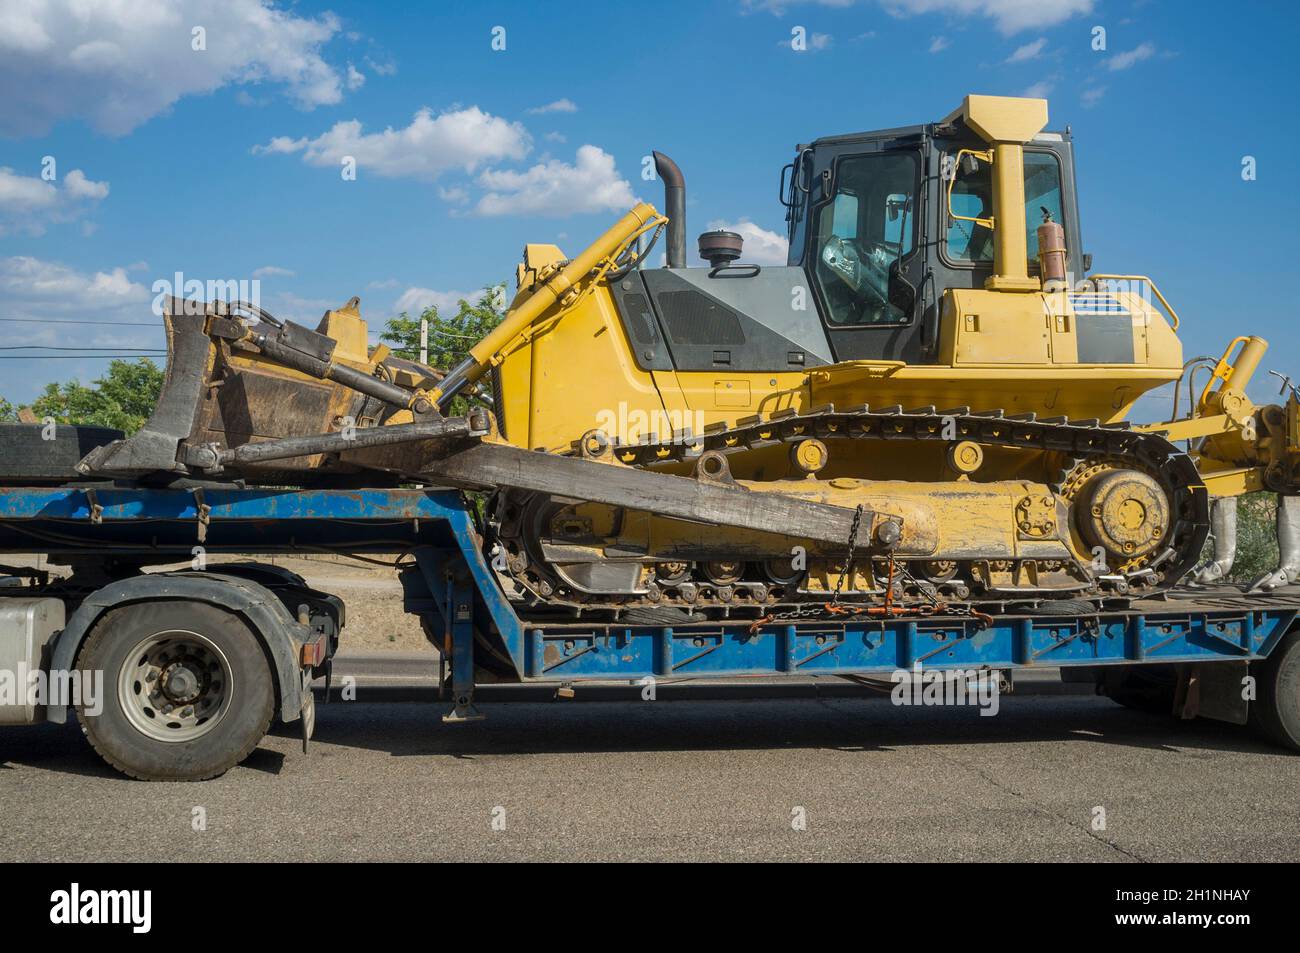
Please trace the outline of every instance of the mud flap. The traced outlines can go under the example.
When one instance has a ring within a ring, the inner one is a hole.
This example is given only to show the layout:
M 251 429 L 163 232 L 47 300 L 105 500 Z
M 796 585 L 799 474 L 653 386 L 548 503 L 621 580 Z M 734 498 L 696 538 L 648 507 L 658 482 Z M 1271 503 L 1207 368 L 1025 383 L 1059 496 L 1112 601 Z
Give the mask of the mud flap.
M 1245 680 L 1249 672 L 1249 662 L 1226 661 L 1178 666 L 1178 679 L 1175 697 L 1175 711 L 1181 719 L 1188 720 L 1199 717 L 1241 725 L 1248 722 L 1249 703 L 1245 691 Z
M 304 670 L 302 676 L 303 680 L 301 714 L 302 737 L 303 753 L 307 754 L 309 742 L 313 736 L 316 722 L 316 711 L 315 698 L 311 686 L 312 678 L 310 670 Z

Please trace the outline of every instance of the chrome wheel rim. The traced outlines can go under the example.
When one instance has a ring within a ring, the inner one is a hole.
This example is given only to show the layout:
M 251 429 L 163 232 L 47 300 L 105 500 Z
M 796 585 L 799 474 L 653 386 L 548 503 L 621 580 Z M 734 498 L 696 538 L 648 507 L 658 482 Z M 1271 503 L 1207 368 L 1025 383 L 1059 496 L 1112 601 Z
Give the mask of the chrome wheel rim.
M 186 630 L 163 630 L 142 639 L 122 663 L 118 679 L 119 698 L 128 720 L 141 733 L 155 740 L 171 743 L 192 741 L 211 731 L 227 713 L 232 696 L 233 684 L 231 668 L 224 654 L 213 642 L 201 634 Z

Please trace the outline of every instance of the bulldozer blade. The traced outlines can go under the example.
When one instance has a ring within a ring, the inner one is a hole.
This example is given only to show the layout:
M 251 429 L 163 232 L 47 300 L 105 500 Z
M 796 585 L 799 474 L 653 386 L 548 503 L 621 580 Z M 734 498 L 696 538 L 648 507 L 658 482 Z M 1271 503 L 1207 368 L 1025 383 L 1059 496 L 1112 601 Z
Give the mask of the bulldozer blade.
M 447 482 L 461 487 L 490 489 L 508 487 L 639 510 L 694 522 L 733 527 L 825 543 L 847 545 L 856 513 L 853 509 L 790 497 L 776 492 L 756 492 L 740 486 L 708 482 L 687 477 L 651 472 L 619 465 L 520 449 L 509 445 L 481 443 L 448 455 L 419 475 L 422 480 Z M 870 545 L 870 531 L 877 514 L 865 510 L 861 516 L 862 534 L 859 545 Z
M 158 472 L 186 473 L 186 468 L 177 461 L 180 445 L 192 432 L 212 365 L 213 345 L 205 330 L 205 315 L 186 313 L 184 301 L 173 297 L 164 317 L 168 348 L 168 359 L 161 391 L 153 412 L 141 430 L 130 437 L 95 448 L 80 461 L 76 468 L 81 475 L 132 478 Z

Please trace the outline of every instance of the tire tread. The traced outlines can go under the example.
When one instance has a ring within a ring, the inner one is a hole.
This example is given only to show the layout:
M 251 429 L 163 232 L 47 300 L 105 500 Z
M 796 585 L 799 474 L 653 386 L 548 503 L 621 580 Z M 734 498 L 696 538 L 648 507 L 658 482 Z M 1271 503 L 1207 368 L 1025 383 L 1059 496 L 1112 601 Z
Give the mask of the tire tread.
M 230 752 L 213 766 L 201 772 L 191 773 L 156 771 L 143 771 L 124 762 L 109 743 L 92 728 L 80 705 L 76 706 L 77 718 L 83 734 L 94 750 L 106 763 L 130 778 L 143 781 L 170 781 L 177 782 L 209 780 L 225 773 L 248 757 L 264 738 L 274 717 L 275 707 L 273 693 L 265 706 L 265 711 L 255 724 L 255 730 L 250 732 L 248 740 L 237 749 Z M 97 651 L 109 651 L 103 646 L 113 638 L 115 617 L 120 618 L 123 612 L 155 609 L 162 606 L 175 605 L 174 601 L 130 605 L 111 610 L 97 622 L 78 650 L 75 666 L 80 671 L 88 660 L 93 660 Z M 238 617 L 226 612 L 232 624 L 239 626 L 253 638 L 257 638 Z

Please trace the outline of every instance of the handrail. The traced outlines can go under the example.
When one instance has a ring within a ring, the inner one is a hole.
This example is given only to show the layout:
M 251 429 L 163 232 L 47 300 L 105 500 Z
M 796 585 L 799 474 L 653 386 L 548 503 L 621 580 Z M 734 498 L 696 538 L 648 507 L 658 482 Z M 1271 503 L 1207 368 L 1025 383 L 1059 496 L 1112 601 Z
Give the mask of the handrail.
M 1142 275 L 1098 274 L 1088 276 L 1091 281 L 1107 281 L 1111 280 L 1122 281 L 1141 281 L 1147 283 L 1172 320 L 1172 326 L 1175 331 L 1179 328 L 1180 320 L 1177 314 L 1150 277 Z

